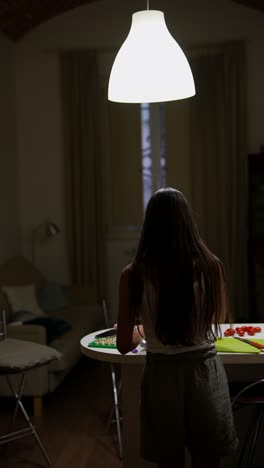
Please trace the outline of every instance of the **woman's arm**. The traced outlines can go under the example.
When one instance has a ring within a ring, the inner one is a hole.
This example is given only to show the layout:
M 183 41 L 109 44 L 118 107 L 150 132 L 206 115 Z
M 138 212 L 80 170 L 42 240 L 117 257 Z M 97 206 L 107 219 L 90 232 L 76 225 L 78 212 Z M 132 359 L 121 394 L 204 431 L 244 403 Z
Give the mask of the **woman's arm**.
M 141 337 L 138 332 L 135 328 L 135 314 L 132 308 L 130 298 L 130 293 L 129 278 L 131 271 L 129 264 L 121 273 L 119 288 L 119 301 L 118 310 L 117 333 L 117 349 L 121 354 L 125 354 L 134 349 L 141 341 Z
M 230 312 L 227 290 L 226 285 L 225 274 L 224 269 L 222 264 L 219 259 L 218 262 L 219 284 L 219 301 L 217 314 L 215 314 L 214 318 L 213 323 L 218 324 L 225 323 L 226 321 L 231 322 L 232 318 Z
M 220 287 L 221 307 L 221 311 L 219 315 L 219 323 L 225 323 L 227 316 L 228 309 L 227 294 L 225 281 L 223 273 L 223 272 L 220 268 Z

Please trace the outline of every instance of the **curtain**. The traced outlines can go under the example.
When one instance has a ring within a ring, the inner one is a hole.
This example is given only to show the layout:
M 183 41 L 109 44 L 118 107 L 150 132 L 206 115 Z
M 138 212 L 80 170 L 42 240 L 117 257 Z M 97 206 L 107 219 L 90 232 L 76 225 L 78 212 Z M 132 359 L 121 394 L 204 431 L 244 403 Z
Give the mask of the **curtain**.
M 66 220 L 69 254 L 72 281 L 86 287 L 89 291 L 90 299 L 97 302 L 101 297 L 103 285 L 103 263 L 104 253 L 102 207 L 100 184 L 101 178 L 100 110 L 100 94 L 97 63 L 97 56 L 95 51 L 90 50 L 86 51 L 63 52 L 60 57 L 63 131 L 64 136 L 65 172 L 65 200 Z
M 247 139 L 246 104 L 247 100 L 246 85 L 246 68 L 245 47 L 243 42 L 238 41 L 217 47 L 201 49 L 192 54 L 190 60 L 196 86 L 196 96 L 190 100 L 190 156 L 192 203 L 201 235 L 211 250 L 223 261 L 227 276 L 227 282 L 233 315 L 236 321 L 248 319 L 247 254 L 247 191 Z

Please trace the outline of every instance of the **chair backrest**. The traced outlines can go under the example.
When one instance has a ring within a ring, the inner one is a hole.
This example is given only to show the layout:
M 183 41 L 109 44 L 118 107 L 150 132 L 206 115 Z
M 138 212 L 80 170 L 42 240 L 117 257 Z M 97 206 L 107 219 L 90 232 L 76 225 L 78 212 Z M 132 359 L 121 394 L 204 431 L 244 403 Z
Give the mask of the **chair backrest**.
M 102 299 L 102 311 L 103 311 L 105 327 L 108 328 L 112 327 L 113 324 L 109 323 L 112 321 L 110 319 L 109 312 L 106 299 Z
M 257 401 L 260 394 L 256 393 L 257 389 L 260 393 L 262 398 L 262 403 L 264 400 L 263 401 L 264 393 L 264 379 L 260 379 L 246 386 L 236 394 L 232 401 L 232 407 L 234 408 L 237 404 L 239 405 L 243 399 L 243 398 L 247 398 L 248 403 L 251 399 L 253 401 Z M 261 387 L 258 390 L 257 387 Z
M 0 322 L 0 341 L 1 341 L 6 338 L 7 331 L 6 328 L 6 314 L 5 310 L 3 310 L 1 311 Z

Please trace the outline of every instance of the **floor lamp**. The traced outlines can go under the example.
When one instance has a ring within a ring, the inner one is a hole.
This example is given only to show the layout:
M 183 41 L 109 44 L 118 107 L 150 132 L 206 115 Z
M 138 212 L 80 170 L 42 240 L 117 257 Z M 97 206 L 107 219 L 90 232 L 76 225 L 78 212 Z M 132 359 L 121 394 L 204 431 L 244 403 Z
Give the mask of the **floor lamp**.
M 57 224 L 50 220 L 46 220 L 41 223 L 32 229 L 31 253 L 32 263 L 35 264 L 36 256 L 36 248 L 37 242 L 39 238 L 40 233 L 42 233 L 44 238 L 49 238 L 57 236 L 61 231 Z

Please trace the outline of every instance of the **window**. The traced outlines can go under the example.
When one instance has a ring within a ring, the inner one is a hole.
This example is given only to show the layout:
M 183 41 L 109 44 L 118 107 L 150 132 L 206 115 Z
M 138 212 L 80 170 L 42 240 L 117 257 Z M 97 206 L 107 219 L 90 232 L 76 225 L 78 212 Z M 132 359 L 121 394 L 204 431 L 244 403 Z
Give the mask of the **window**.
M 166 158 L 165 135 L 165 110 L 164 103 L 159 103 L 157 104 L 141 104 L 141 134 L 142 156 L 142 182 L 143 192 L 142 196 L 143 200 L 143 205 L 144 211 L 152 193 L 162 187 L 166 187 Z

